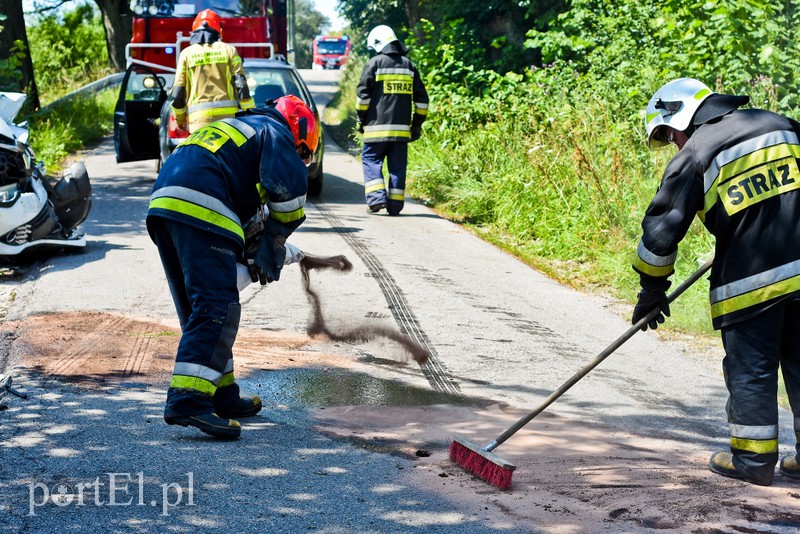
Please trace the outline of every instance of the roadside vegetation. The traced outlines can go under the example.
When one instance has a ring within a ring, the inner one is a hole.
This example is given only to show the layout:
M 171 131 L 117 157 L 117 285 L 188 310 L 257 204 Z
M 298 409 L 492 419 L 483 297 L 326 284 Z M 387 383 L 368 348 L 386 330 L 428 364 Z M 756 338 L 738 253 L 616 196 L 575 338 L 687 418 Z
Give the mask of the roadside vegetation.
M 29 110 L 16 119 L 28 121 L 30 143 L 40 161 L 44 162 L 49 174 L 57 174 L 67 166 L 70 155 L 97 142 L 109 134 L 113 126 L 113 110 L 118 91 L 110 89 L 95 95 L 64 99 L 63 97 L 85 85 L 112 73 L 108 60 L 102 22 L 99 12 L 87 3 L 58 14 L 52 12 L 35 18 L 28 29 L 31 56 L 34 66 L 41 108 L 35 111 Z
M 431 105 L 421 140 L 411 145 L 407 193 L 555 278 L 578 289 L 601 292 L 634 303 L 639 280 L 630 267 L 641 232 L 640 222 L 674 148 L 651 150 L 646 146 L 643 113 L 649 97 L 663 84 L 678 77 L 697 77 L 717 91 L 751 95 L 753 105 L 794 116 L 799 95 L 793 73 L 800 69 L 796 32 L 799 2 L 770 3 L 747 0 L 720 2 L 682 2 L 574 0 L 559 13 L 527 32 L 525 44 L 540 60 L 524 68 L 509 69 L 516 57 L 504 61 L 496 52 L 504 43 L 485 43 L 468 19 L 423 20 L 403 37 L 430 93 Z M 712 332 L 707 300 L 708 283 L 698 283 L 673 304 L 669 328 L 696 334 Z M 360 140 L 354 129 L 355 88 L 363 60 L 347 65 L 333 111 L 340 126 L 335 136 L 357 146 Z M 713 240 L 697 220 L 680 248 L 672 288 L 689 276 L 713 251 Z

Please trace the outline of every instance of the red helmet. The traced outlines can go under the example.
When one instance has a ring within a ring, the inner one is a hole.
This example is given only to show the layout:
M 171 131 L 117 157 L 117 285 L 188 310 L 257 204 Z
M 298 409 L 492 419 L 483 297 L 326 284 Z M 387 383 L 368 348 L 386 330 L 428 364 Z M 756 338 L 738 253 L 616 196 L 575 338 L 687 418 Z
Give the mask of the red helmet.
M 220 34 L 222 33 L 221 22 L 220 16 L 214 11 L 210 9 L 206 9 L 198 13 L 192 25 L 192 32 L 200 28 L 204 25 Z
M 319 124 L 313 112 L 303 100 L 293 95 L 286 95 L 275 100 L 275 107 L 284 117 L 288 122 L 298 148 L 304 146 L 312 153 L 316 150 L 319 142 Z

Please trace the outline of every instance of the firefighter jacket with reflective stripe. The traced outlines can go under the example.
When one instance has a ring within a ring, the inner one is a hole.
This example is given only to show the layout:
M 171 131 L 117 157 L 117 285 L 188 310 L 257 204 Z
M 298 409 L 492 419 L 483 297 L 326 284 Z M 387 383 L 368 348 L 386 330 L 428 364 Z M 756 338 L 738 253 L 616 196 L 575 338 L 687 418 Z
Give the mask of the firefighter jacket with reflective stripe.
M 254 101 L 250 95 L 246 82 L 242 61 L 233 46 L 218 40 L 212 43 L 193 44 L 180 52 L 173 89 L 174 98 L 173 111 L 179 124 L 183 123 L 188 112 L 189 130 L 193 132 L 198 128 L 220 118 L 233 116 L 240 108 L 245 109 L 254 107 Z
M 642 222 L 643 233 L 634 267 L 643 277 L 662 281 L 673 272 L 679 242 L 685 235 L 695 214 L 716 239 L 714 261 L 710 277 L 710 301 L 713 326 L 717 329 L 750 317 L 783 300 L 800 293 L 800 248 L 797 244 L 800 232 L 800 123 L 767 111 L 752 109 L 735 111 L 714 122 L 700 125 L 667 167 L 658 190 Z
M 267 231 L 272 235 L 289 236 L 305 219 L 304 210 L 307 188 L 307 169 L 296 151 L 294 138 L 284 118 L 274 108 L 255 108 L 211 124 L 190 135 L 165 162 L 155 182 L 151 196 L 147 218 L 161 217 L 177 221 L 224 236 L 244 245 L 243 225 L 265 205 L 269 212 L 266 222 Z
M 357 112 L 360 124 L 364 127 L 363 142 L 410 141 L 412 129 L 418 132 L 427 115 L 429 98 L 418 71 L 411 61 L 401 52 L 406 49 L 397 42 L 393 42 L 368 61 L 363 70 L 357 89 Z

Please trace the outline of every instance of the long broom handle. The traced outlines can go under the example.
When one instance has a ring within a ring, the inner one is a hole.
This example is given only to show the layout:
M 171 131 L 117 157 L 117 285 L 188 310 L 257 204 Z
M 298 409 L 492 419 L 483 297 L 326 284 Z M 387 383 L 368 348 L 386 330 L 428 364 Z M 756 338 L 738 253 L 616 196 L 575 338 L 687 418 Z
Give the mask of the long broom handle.
M 636 323 L 599 354 L 591 362 L 581 369 L 548 397 L 541 405 L 519 420 L 483 449 L 488 452 L 492 451 L 523 427 L 568 390 L 635 334 L 646 324 L 653 320 L 660 312 L 660 308 L 655 308 Z M 712 257 L 672 292 L 667 297 L 668 303 L 672 302 L 699 279 L 711 268 L 713 261 Z

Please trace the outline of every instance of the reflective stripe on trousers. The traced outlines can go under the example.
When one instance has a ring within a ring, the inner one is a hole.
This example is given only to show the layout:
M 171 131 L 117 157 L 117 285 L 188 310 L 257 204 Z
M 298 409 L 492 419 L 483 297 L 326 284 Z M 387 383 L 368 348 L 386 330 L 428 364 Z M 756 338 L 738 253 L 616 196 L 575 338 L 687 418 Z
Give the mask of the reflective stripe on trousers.
M 722 363 L 729 396 L 726 408 L 731 435 L 731 449 L 737 466 L 757 478 L 771 474 L 778 459 L 778 370 L 781 369 L 795 420 L 800 416 L 800 330 L 796 327 L 800 319 L 800 301 L 794 300 L 771 307 L 749 319 L 722 328 L 721 333 L 726 355 Z
M 377 143 L 364 143 L 362 150 L 362 160 L 365 188 L 365 198 L 367 205 L 386 204 L 389 214 L 398 214 L 404 207 L 404 192 L 406 179 L 408 144 L 404 142 L 379 142 Z M 388 186 L 388 195 L 383 175 L 383 163 L 385 159 L 389 175 Z

